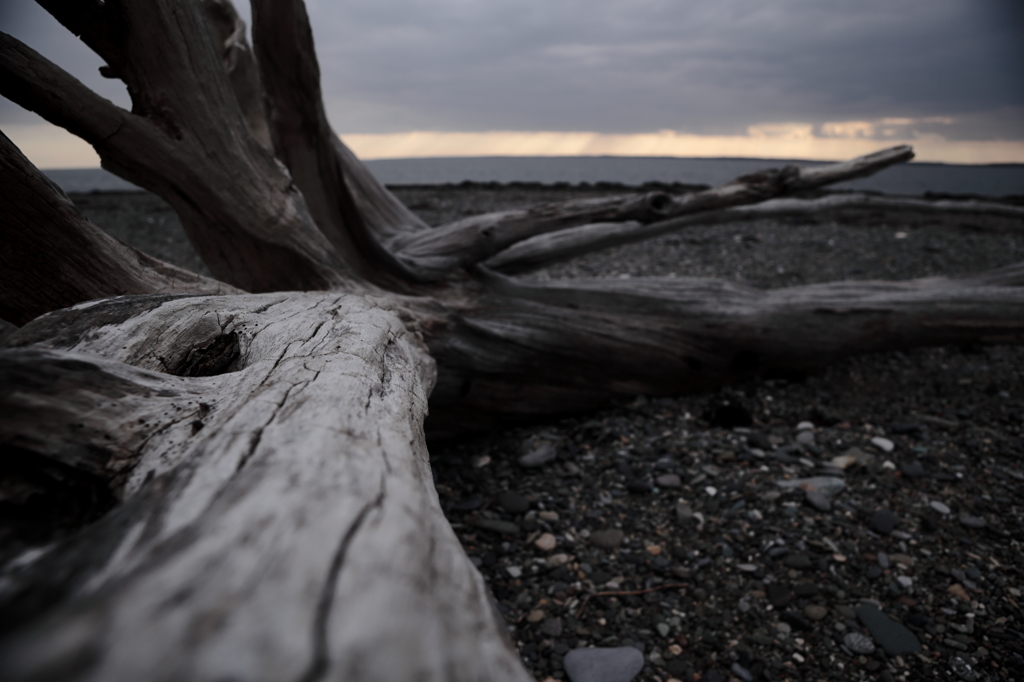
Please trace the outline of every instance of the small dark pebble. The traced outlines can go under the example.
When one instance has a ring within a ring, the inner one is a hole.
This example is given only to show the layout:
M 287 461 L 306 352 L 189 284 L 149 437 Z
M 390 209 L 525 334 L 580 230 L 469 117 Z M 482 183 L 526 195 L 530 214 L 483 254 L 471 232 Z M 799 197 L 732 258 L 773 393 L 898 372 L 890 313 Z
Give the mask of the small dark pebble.
M 873 531 L 881 535 L 888 535 L 900 524 L 900 518 L 892 512 L 886 509 L 879 509 L 872 514 L 868 523 L 868 527 Z
M 529 502 L 527 498 L 514 491 L 506 491 L 499 494 L 497 498 L 497 504 L 506 511 L 513 514 L 524 514 L 529 508 Z

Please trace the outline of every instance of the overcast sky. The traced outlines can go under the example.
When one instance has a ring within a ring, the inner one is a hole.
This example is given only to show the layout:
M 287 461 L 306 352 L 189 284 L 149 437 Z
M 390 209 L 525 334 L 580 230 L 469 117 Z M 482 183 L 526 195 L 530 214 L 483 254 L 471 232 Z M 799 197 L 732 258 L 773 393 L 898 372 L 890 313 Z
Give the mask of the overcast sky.
M 576 134 L 544 140 L 590 139 L 589 150 L 605 150 L 595 140 L 639 141 L 663 130 L 662 139 L 706 141 L 699 156 L 718 145 L 726 156 L 744 150 L 726 143 L 770 139 L 803 139 L 805 150 L 839 140 L 918 141 L 923 144 L 1021 154 L 1024 163 L 1024 0 L 611 0 L 312 0 L 308 2 L 322 72 L 324 96 L 333 126 L 346 139 L 392 145 L 391 156 L 399 154 L 415 130 L 443 153 L 445 144 L 485 139 L 496 130 L 520 142 L 538 139 L 536 131 Z M 0 25 L 118 103 L 128 105 L 122 88 L 97 76 L 100 61 L 29 0 L 2 0 Z M 0 105 L 0 127 L 24 134 L 36 120 L 5 100 Z

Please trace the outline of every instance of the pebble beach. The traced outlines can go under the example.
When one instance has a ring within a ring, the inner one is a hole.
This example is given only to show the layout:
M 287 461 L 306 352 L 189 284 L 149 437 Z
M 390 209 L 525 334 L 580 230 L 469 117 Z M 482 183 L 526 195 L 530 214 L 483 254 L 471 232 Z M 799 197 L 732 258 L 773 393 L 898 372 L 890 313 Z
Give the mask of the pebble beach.
M 440 503 L 470 557 L 482 572 L 528 669 L 539 679 L 579 682 L 770 680 L 1024 680 L 1024 348 L 1007 346 L 929 348 L 850 358 L 811 376 L 767 376 L 711 394 L 628 398 L 600 411 L 430 446 Z M 839 279 L 895 279 L 971 273 L 1024 261 L 1024 226 L 1019 219 L 861 212 L 787 222 L 767 221 L 704 227 L 583 257 L 525 275 L 537 279 L 584 277 L 723 277 L 766 289 Z M 155 256 L 205 274 L 169 207 L 147 192 L 72 194 L 85 214 L 111 234 Z M 620 186 L 462 185 L 393 188 L 397 195 L 430 224 L 536 202 L 623 192 Z

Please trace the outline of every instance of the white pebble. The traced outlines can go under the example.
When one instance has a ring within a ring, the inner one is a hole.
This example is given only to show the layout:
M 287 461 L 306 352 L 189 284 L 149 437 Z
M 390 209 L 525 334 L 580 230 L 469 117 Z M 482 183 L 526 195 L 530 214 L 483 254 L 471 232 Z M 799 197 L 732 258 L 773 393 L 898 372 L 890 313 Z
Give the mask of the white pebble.
M 892 452 L 895 448 L 895 444 L 889 439 L 881 437 L 873 437 L 870 442 L 880 450 L 886 453 Z
M 511 578 L 518 578 L 522 575 L 522 571 L 521 567 L 515 566 L 506 566 L 505 570 Z
M 812 422 L 808 421 L 800 421 L 796 427 L 796 431 L 812 430 L 816 427 Z
M 897 467 L 895 465 L 891 460 L 887 460 L 883 462 L 882 467 L 884 469 L 893 470 Z
M 705 486 L 705 492 L 711 497 L 713 497 L 717 495 L 718 491 L 715 487 L 711 486 L 707 486 L 706 488 Z
M 946 515 L 951 514 L 951 509 L 945 504 L 939 501 L 932 500 L 929 504 L 932 509 L 941 514 Z
M 897 582 L 905 589 L 910 588 L 913 584 L 913 579 L 908 576 L 897 576 Z

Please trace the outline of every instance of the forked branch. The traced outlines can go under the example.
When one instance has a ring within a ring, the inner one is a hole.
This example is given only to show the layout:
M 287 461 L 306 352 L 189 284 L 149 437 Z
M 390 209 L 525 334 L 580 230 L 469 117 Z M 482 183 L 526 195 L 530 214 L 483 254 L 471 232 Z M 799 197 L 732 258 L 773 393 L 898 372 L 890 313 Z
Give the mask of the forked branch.
M 817 216 L 834 211 L 864 210 L 909 211 L 924 213 L 949 213 L 963 215 L 991 215 L 1024 219 L 1024 207 L 1009 204 L 972 200 L 934 200 L 853 193 L 829 195 L 813 199 L 781 198 L 722 210 L 703 212 L 651 223 L 627 222 L 589 224 L 537 236 L 519 242 L 486 261 L 487 267 L 507 273 L 517 273 L 541 267 L 551 263 L 616 246 L 648 240 L 692 227 L 742 222 L 751 220 Z
M 740 177 L 719 187 L 678 197 L 657 193 L 539 205 L 531 208 L 472 217 L 431 230 L 411 234 L 394 240 L 388 245 L 396 254 L 424 279 L 438 279 L 458 268 L 464 268 L 485 260 L 516 243 L 534 236 L 558 231 L 584 224 L 635 221 L 642 223 L 757 202 L 871 174 L 887 167 L 913 158 L 912 148 L 905 146 L 898 146 L 845 162 L 812 169 L 803 169 L 793 166 L 766 170 Z

